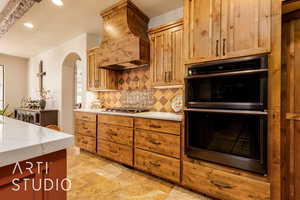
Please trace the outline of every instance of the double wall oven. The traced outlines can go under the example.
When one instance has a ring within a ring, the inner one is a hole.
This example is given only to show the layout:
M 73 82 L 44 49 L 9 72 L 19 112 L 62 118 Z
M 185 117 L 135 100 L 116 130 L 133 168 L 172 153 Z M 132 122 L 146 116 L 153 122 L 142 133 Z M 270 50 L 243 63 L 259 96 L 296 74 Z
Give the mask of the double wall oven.
M 185 110 L 186 130 L 186 154 L 190 157 L 220 164 L 226 165 L 232 167 L 262 174 L 267 173 L 267 106 L 268 84 L 268 59 L 267 55 L 256 56 L 222 61 L 211 62 L 203 64 L 189 66 L 188 71 L 188 75 L 185 80 L 186 97 L 185 101 L 187 109 Z

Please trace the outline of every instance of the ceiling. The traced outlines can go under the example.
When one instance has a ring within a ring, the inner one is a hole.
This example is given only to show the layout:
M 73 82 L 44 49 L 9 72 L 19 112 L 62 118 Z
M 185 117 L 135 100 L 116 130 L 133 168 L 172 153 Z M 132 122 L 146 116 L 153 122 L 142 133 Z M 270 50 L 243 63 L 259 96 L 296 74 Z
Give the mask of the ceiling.
M 102 20 L 99 14 L 103 9 L 107 8 L 117 2 L 119 0 L 63 0 L 65 6 L 61 7 L 56 6 L 49 0 L 43 0 L 42 2 L 36 4 L 0 39 L 0 53 L 23 57 L 30 57 L 59 45 L 81 34 L 86 33 L 100 34 L 102 31 Z M 141 10 L 151 18 L 182 6 L 182 0 L 132 0 Z M 30 22 L 36 26 L 32 29 L 29 29 L 22 25 L 26 22 Z M 1 12 L 1 7 L 7 0 L 0 0 L 0 10 Z
M 8 2 L 10 0 L 1 0 L 0 3 L 0 13 L 2 11 Z

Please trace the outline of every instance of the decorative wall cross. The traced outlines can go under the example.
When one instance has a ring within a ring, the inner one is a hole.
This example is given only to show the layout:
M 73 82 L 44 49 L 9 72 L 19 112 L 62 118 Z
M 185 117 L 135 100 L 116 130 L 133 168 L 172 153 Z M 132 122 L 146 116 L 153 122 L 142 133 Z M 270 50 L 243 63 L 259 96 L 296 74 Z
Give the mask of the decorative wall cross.
M 43 78 L 46 74 L 46 72 L 43 72 L 43 61 L 40 61 L 39 68 L 39 73 L 37 73 L 37 77 L 39 78 L 39 92 L 41 97 L 42 97 L 43 89 L 44 89 L 43 86 Z

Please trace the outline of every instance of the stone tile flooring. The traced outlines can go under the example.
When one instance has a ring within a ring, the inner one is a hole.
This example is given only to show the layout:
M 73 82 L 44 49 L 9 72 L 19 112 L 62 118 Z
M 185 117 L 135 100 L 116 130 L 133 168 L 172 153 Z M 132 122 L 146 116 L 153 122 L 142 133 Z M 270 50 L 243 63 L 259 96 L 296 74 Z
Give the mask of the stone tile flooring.
M 210 200 L 209 198 L 199 195 L 167 182 L 138 171 L 130 169 L 118 164 L 100 157 L 80 150 L 76 148 L 72 148 L 68 150 L 68 176 L 72 182 L 72 190 L 68 192 L 68 200 Z

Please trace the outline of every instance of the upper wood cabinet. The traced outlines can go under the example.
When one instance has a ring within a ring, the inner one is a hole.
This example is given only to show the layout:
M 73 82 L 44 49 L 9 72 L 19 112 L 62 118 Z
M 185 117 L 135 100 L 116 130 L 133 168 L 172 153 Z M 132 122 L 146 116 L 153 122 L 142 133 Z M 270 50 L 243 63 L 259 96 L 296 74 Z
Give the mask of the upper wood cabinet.
M 185 0 L 185 55 L 189 59 L 202 61 L 207 60 L 212 60 L 217 59 L 220 55 L 220 40 L 221 18 L 221 0 Z
M 150 66 L 153 86 L 179 85 L 183 84 L 183 78 L 185 73 L 183 61 L 183 20 L 179 20 L 174 22 L 154 28 L 149 31 L 150 39 Z
M 185 63 L 190 64 L 200 62 L 244 56 L 252 55 L 270 52 L 271 22 L 271 0 L 194 0 L 185 0 Z
M 92 48 L 94 49 L 89 49 L 87 53 L 88 62 L 87 79 L 87 89 L 90 91 L 97 91 L 101 90 L 110 89 L 112 90 L 117 89 L 117 83 L 116 72 L 112 71 L 113 70 L 98 68 L 96 64 L 96 60 L 97 52 L 98 48 Z

